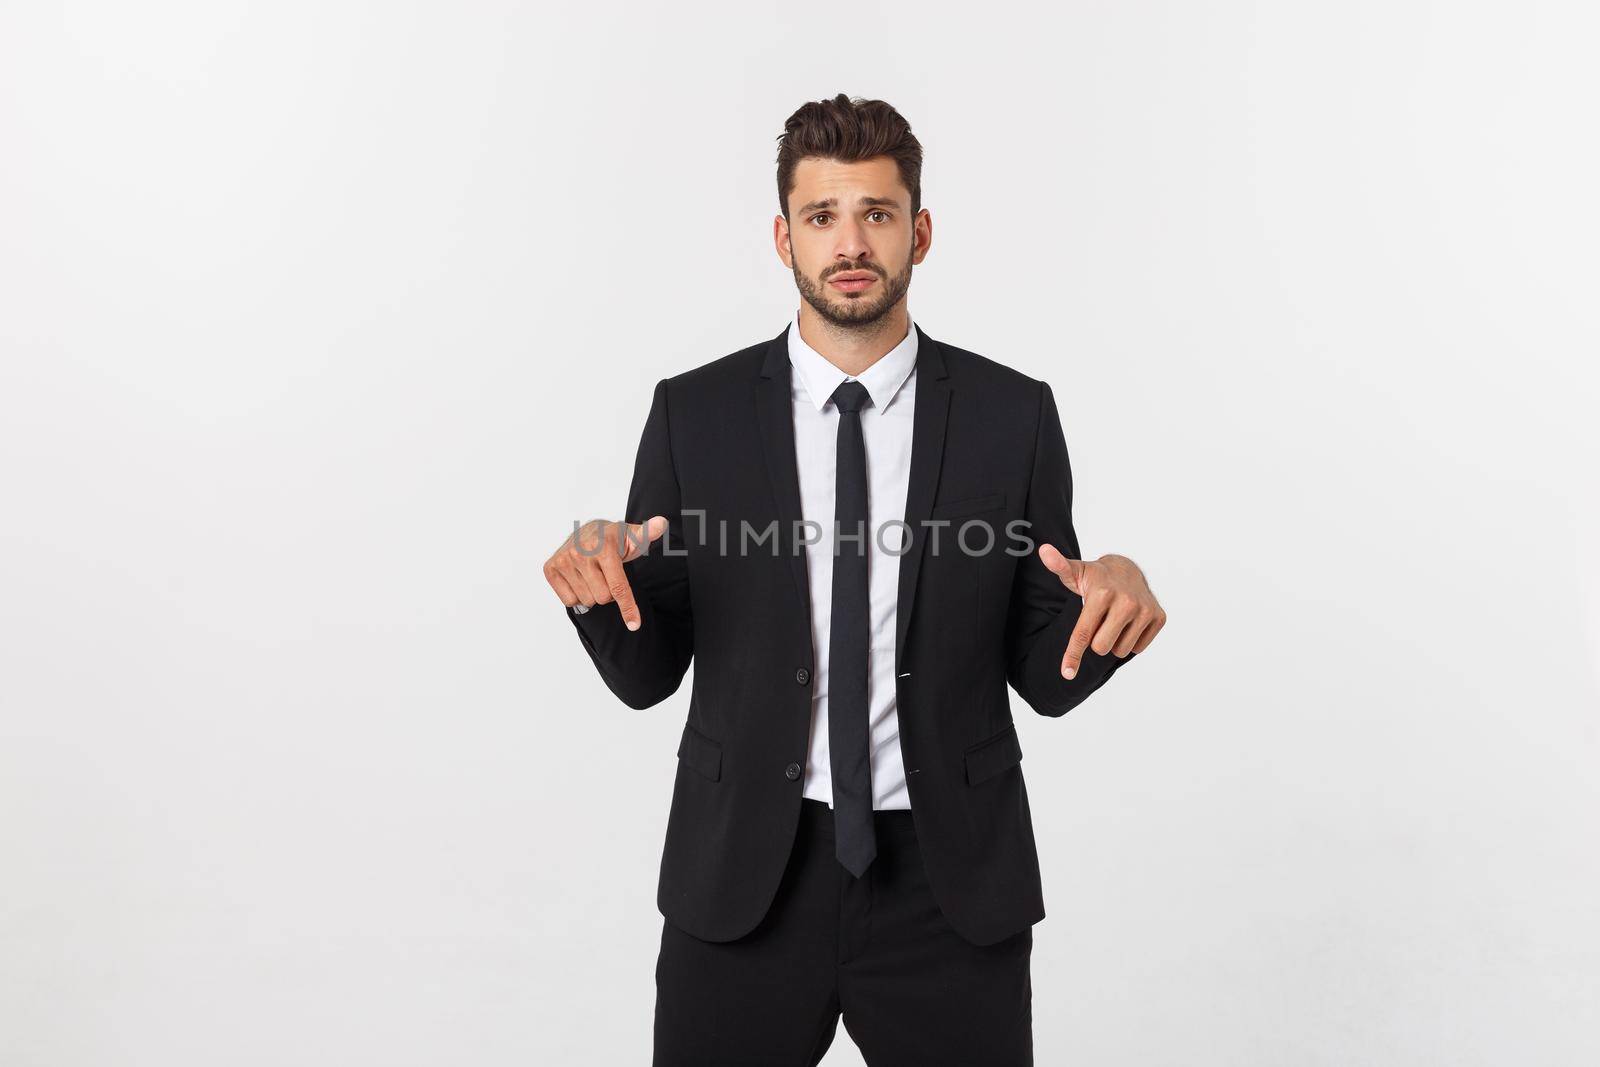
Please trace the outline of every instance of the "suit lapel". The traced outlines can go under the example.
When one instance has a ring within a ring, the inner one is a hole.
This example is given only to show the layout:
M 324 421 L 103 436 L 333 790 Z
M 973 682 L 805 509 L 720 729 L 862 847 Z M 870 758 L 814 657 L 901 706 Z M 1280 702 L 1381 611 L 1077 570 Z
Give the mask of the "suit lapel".
M 914 324 L 918 332 L 917 377 L 914 405 L 912 445 L 905 521 L 911 538 L 910 548 L 900 556 L 896 629 L 896 675 L 899 675 L 928 531 L 924 524 L 931 512 L 940 474 L 948 412 L 951 395 L 943 353 L 939 344 Z
M 804 549 L 799 546 L 795 533 L 802 514 L 798 479 L 792 405 L 791 364 L 787 354 L 787 327 L 769 343 L 756 389 L 756 407 L 763 453 L 775 502 L 780 527 L 777 536 L 778 551 L 787 556 L 802 614 L 803 632 L 811 635 L 809 586 Z

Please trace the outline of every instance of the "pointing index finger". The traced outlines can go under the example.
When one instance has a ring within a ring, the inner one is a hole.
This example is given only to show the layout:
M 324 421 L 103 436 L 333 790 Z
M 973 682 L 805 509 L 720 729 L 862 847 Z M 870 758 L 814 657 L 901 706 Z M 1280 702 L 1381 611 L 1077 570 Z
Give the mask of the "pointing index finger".
M 1105 602 L 1096 598 L 1090 598 L 1084 602 L 1079 618 L 1070 637 L 1062 662 L 1062 676 L 1069 680 L 1075 677 L 1084 654 L 1103 620 L 1106 610 Z
M 627 548 L 627 523 L 615 523 L 616 545 L 610 545 L 600 554 L 599 563 L 608 588 L 620 611 L 625 624 L 630 631 L 637 631 L 641 624 L 641 615 L 624 571 L 623 555 Z

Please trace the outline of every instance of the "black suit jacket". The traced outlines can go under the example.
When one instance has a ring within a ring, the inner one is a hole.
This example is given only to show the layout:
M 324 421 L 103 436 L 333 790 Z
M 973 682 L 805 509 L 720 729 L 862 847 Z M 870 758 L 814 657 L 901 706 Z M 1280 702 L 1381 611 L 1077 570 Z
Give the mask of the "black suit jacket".
M 658 383 L 641 440 L 624 516 L 630 523 L 665 514 L 670 530 L 626 569 L 642 615 L 641 630 L 627 631 L 614 604 L 568 616 L 607 686 L 630 707 L 644 709 L 674 694 L 693 659 L 692 695 L 682 738 L 660 873 L 657 906 L 671 923 L 706 941 L 731 941 L 755 928 L 773 901 L 796 831 L 810 727 L 814 660 L 805 556 L 795 526 L 801 517 L 791 405 L 787 327 L 773 338 Z M 952 928 L 973 943 L 989 945 L 1044 917 L 1039 866 L 1007 683 L 1039 714 L 1059 717 L 1087 697 L 1127 660 L 1088 652 L 1075 680 L 1062 679 L 1059 664 L 1082 605 L 1036 557 L 1040 541 L 1080 558 L 1071 518 L 1072 480 L 1056 404 L 1049 386 L 979 355 L 939 342 L 918 328 L 917 376 L 907 510 L 911 546 L 900 558 L 896 667 L 900 740 L 914 822 L 931 888 Z M 1035 550 L 1021 556 L 1005 524 L 1023 518 Z M 995 547 L 985 554 L 982 528 L 969 528 L 963 552 L 955 534 L 974 518 L 995 530 Z

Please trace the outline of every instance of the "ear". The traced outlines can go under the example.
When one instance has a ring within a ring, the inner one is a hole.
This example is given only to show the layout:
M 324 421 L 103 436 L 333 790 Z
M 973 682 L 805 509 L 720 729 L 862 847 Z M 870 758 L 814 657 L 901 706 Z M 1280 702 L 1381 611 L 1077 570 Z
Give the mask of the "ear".
M 793 270 L 793 263 L 792 246 L 788 221 L 780 214 L 774 217 L 774 229 L 773 234 L 775 249 L 781 262 L 789 269 Z
M 926 257 L 931 246 L 932 236 L 932 221 L 931 214 L 928 209 L 924 207 L 918 213 L 913 222 L 913 256 L 912 261 L 914 265 L 920 265 Z

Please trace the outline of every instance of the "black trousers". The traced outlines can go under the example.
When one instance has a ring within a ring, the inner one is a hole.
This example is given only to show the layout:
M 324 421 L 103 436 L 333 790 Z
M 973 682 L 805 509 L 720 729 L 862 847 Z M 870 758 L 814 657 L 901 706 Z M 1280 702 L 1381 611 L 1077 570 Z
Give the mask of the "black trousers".
M 1018 1067 L 1032 1064 L 1031 927 L 993 946 L 973 946 L 947 925 L 930 892 L 909 810 L 875 811 L 878 854 L 862 878 L 856 879 L 835 859 L 831 808 L 805 798 L 796 841 L 771 909 L 756 930 L 734 942 L 706 943 L 664 922 L 656 975 L 653 1067 L 814 1067 L 831 1045 L 840 1016 L 870 1067 Z

